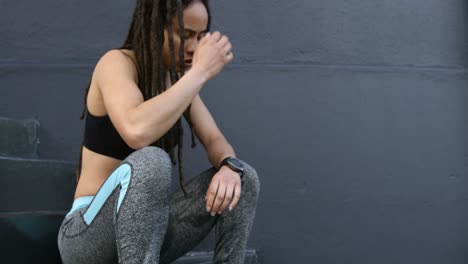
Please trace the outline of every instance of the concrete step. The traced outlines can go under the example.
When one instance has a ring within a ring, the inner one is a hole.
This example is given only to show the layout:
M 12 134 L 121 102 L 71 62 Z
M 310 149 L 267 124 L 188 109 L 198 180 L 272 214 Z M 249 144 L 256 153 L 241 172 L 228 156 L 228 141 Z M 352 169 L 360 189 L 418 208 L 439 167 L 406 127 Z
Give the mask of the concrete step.
M 44 212 L 27 212 L 23 213 L 0 213 L 0 244 L 2 248 L 0 251 L 0 262 L 5 264 L 22 263 L 45 263 L 50 264 L 61 263 L 60 257 L 57 246 L 57 238 L 58 230 L 65 215 L 64 213 Z
M 39 122 L 34 119 L 25 119 L 19 120 L 2 117 L 0 117 L 0 134 L 0 156 L 20 157 L 27 158 L 38 158 L 37 151 L 39 143 L 38 134 Z
M 213 252 L 190 252 L 176 261 L 175 260 L 174 264 L 213 264 Z M 245 259 L 245 260 L 244 264 L 258 264 L 258 258 L 255 250 L 246 250 Z
M 0 244 L 2 248 L 0 251 L 0 262 L 7 264 L 12 263 L 17 264 L 28 263 L 61 263 L 60 257 L 57 246 L 57 236 L 59 228 L 65 216 L 65 213 L 59 212 L 22 212 L 18 213 L 0 213 Z M 212 264 L 213 252 L 189 252 L 188 254 L 174 262 L 174 264 Z M 258 264 L 257 257 L 255 250 L 246 250 L 245 264 Z
M 0 212 L 40 211 L 68 211 L 73 201 L 73 196 L 76 185 L 76 164 L 70 162 L 50 160 L 24 159 L 0 157 L 0 186 L 3 186 L 0 196 Z

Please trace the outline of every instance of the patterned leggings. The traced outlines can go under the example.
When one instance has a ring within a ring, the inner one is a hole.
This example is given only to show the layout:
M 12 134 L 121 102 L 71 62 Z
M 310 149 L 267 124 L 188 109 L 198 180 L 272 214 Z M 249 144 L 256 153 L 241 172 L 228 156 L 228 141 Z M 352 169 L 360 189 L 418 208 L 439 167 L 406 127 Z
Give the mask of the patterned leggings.
M 145 147 L 133 153 L 125 159 L 100 188 L 96 195 L 77 198 L 61 225 L 58 236 L 58 244 L 63 264 L 114 263 L 126 264 L 135 263 L 170 263 L 188 252 L 204 239 L 215 225 L 216 244 L 214 255 L 214 263 L 243 263 L 246 246 L 255 216 L 256 205 L 260 188 L 259 180 L 255 170 L 244 162 L 245 171 L 242 183 L 241 197 L 236 207 L 231 212 L 227 210 L 220 215 L 212 216 L 206 212 L 204 198 L 216 169 L 212 168 L 191 179 L 186 185 L 187 197 L 179 190 L 170 196 L 171 178 L 171 163 L 167 153 L 157 147 Z

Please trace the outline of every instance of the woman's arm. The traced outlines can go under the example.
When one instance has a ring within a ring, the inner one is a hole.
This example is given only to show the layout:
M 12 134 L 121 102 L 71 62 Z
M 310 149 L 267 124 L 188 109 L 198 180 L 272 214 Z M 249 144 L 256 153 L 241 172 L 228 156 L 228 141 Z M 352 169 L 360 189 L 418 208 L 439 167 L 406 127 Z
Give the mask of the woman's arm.
M 228 156 L 235 157 L 235 153 L 232 147 L 220 131 L 215 122 L 215 121 L 202 101 L 199 95 L 196 95 L 192 103 L 191 110 L 191 117 L 195 134 L 202 144 L 207 152 L 208 158 L 213 165 L 217 168 L 223 159 Z
M 229 63 L 233 57 L 230 52 L 231 46 L 226 36 L 221 35 L 218 31 L 212 34 L 207 33 L 199 42 L 194 55 L 192 68 L 168 90 L 155 97 L 145 101 L 136 83 L 136 75 L 134 66 L 124 55 L 117 51 L 109 51 L 98 63 L 93 78 L 95 77 L 107 112 L 113 124 L 123 139 L 131 148 L 136 149 L 149 145 L 165 134 L 176 122 L 206 82 L 221 71 L 225 64 Z
M 206 81 L 206 77 L 200 72 L 190 70 L 175 84 L 169 89 L 163 93 L 145 102 L 142 94 L 135 81 L 134 74 L 134 66 L 125 56 L 118 51 L 113 50 L 109 52 L 98 62 L 95 72 L 95 77 L 107 112 L 113 124 L 126 143 L 132 148 L 137 149 L 150 144 L 155 141 L 167 132 L 175 123 L 198 93 Z
M 224 158 L 230 156 L 235 156 L 234 150 L 219 130 L 214 120 L 206 107 L 203 103 L 199 96 L 196 96 L 192 104 L 191 115 L 195 133 L 207 151 L 209 159 L 214 166 L 219 169 L 213 177 L 206 193 L 206 210 L 213 215 L 220 214 L 226 209 L 232 210 L 236 206 L 240 199 L 242 186 L 240 177 L 238 173 L 225 166 L 219 168 L 219 165 Z

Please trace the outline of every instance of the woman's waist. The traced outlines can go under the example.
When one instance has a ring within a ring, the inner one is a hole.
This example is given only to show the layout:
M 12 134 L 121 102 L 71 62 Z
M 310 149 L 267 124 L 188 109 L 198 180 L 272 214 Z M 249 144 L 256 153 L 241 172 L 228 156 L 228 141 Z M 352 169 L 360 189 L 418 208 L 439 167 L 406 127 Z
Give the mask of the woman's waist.
M 70 210 L 67 214 L 67 216 L 68 216 L 75 212 L 75 211 L 85 207 L 89 206 L 94 198 L 94 195 L 88 195 L 86 196 L 82 196 L 75 199 Z
M 85 177 L 81 176 L 76 188 L 75 192 L 74 199 L 75 200 L 81 197 L 85 197 L 94 196 L 105 181 L 106 179 L 105 177 L 99 178 L 98 177 L 94 178 Z
M 99 159 L 95 160 L 83 157 L 83 162 L 79 179 L 76 189 L 75 194 L 75 199 L 82 196 L 91 196 L 96 194 L 103 183 L 104 183 L 115 168 L 119 165 L 120 161 L 112 161 Z

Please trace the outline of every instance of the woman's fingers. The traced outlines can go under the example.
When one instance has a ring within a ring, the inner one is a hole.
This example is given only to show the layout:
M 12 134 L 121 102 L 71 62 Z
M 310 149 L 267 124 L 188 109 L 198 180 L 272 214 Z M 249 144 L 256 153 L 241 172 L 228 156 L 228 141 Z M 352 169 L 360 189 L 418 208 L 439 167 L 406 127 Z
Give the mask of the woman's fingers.
M 226 64 L 233 60 L 234 56 L 232 52 L 230 52 L 226 55 L 225 60 L 225 64 Z
M 211 35 L 210 31 L 209 33 L 208 31 L 201 39 L 198 45 L 202 45 L 203 44 L 208 40 Z
M 215 31 L 215 32 L 210 35 L 212 36 L 210 36 L 208 41 L 212 43 L 217 43 L 220 39 L 222 36 L 222 35 L 219 31 Z
M 206 199 L 206 208 L 207 212 L 211 212 L 214 204 L 215 197 L 216 197 L 219 185 L 219 181 L 212 181 L 208 189 Z
M 227 52 L 231 51 L 232 47 L 232 45 L 229 41 L 224 47 L 224 50 Z
M 222 181 L 220 181 L 218 191 L 215 198 L 214 197 L 214 202 L 213 206 L 211 210 L 211 214 L 214 216 L 219 210 L 220 212 L 220 207 L 224 200 L 226 192 L 227 185 Z
M 231 203 L 229 207 L 229 211 L 231 211 L 236 206 L 239 201 L 241 193 L 241 186 L 240 184 L 236 184 L 234 191 L 234 196 Z
M 230 42 L 228 37 L 225 35 L 223 35 L 219 32 L 217 31 L 212 34 L 212 37 L 210 37 L 210 41 L 220 49 L 226 54 L 231 50 L 232 46 Z
M 223 203 L 221 205 L 218 211 L 218 214 L 221 214 L 231 202 L 234 194 L 234 189 L 235 185 L 233 184 L 229 184 L 226 189 L 226 192 Z
M 231 53 L 232 45 L 229 41 L 223 48 L 224 51 L 227 55 L 230 51 Z
M 230 44 L 228 37 L 224 35 L 219 39 L 219 42 L 218 40 L 217 45 L 221 48 L 222 48 L 228 44 L 229 42 Z
M 241 192 L 241 183 L 240 178 L 237 173 L 230 171 L 220 171 L 212 178 L 212 181 L 209 186 L 205 200 L 207 210 L 213 217 L 216 213 L 221 214 L 227 209 L 230 211 L 236 206 L 240 198 Z

